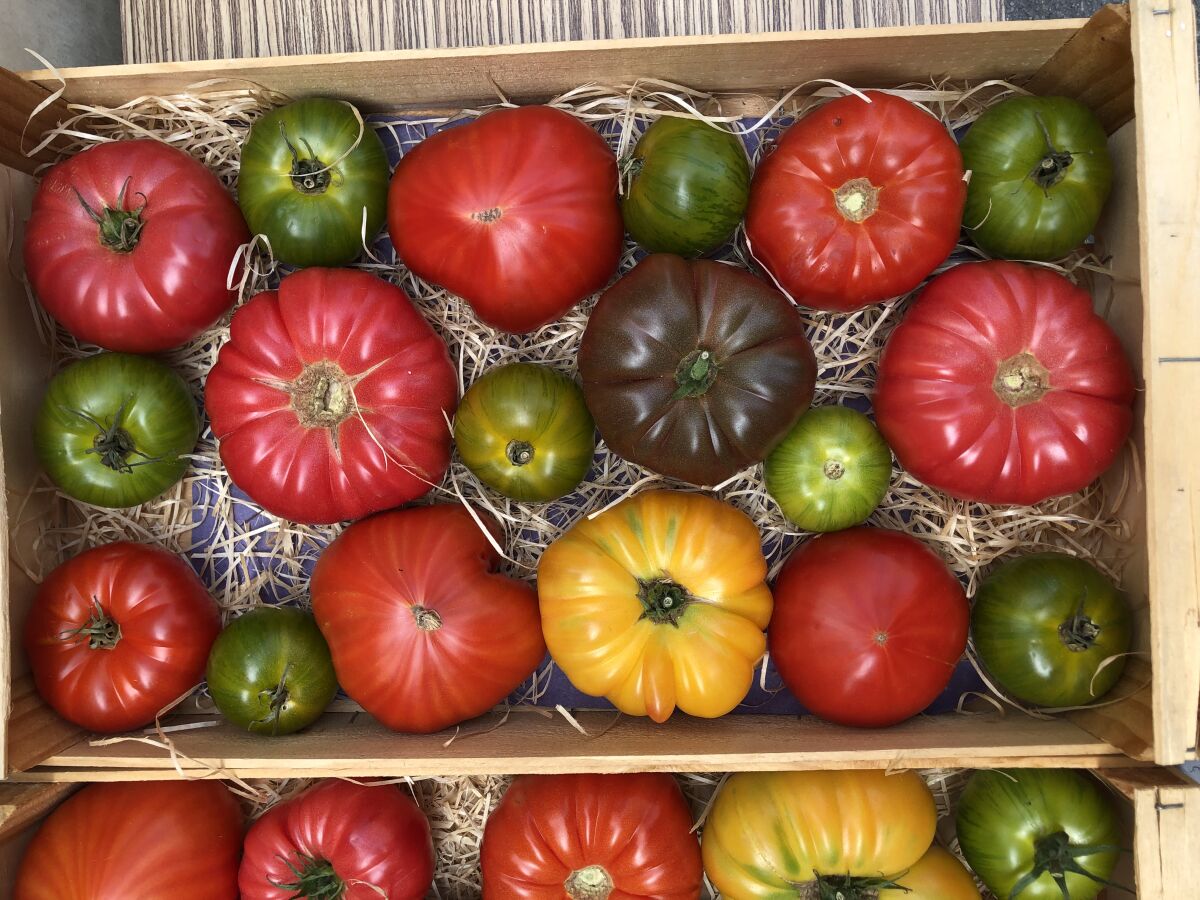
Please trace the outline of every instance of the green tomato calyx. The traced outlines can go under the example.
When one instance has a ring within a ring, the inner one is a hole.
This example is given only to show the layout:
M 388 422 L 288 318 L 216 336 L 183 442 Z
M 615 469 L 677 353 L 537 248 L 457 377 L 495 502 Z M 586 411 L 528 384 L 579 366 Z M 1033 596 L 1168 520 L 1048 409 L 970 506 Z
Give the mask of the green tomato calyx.
M 443 621 L 439 613 L 435 610 L 419 605 L 413 605 L 411 609 L 414 619 L 419 630 L 423 632 L 434 632 L 442 627 Z
M 1085 652 L 1093 647 L 1101 634 L 1101 627 L 1085 614 L 1084 609 L 1086 590 L 1074 613 L 1059 626 L 1058 633 L 1065 646 L 1072 652 Z
M 638 597 L 645 610 L 639 619 L 648 619 L 655 624 L 669 624 L 678 628 L 678 621 L 687 609 L 696 599 L 682 586 L 668 578 L 663 578 L 650 581 L 639 581 Z
M 636 180 L 640 174 L 645 162 L 643 157 L 631 154 L 620 159 L 618 165 L 620 195 L 627 196 Z
M 700 396 L 707 392 L 716 379 L 720 368 L 711 351 L 699 348 L 686 355 L 677 368 L 675 375 L 677 387 L 672 396 L 674 400 Z
M 872 900 L 885 890 L 897 890 L 906 893 L 910 890 L 894 880 L 886 877 L 848 876 L 828 876 L 814 872 L 815 880 L 809 883 L 807 894 L 801 892 L 800 896 L 810 897 L 814 900 Z
M 573 871 L 564 882 L 564 891 L 571 900 L 607 900 L 614 888 L 612 879 L 608 872 L 600 865 L 590 865 Z
M 847 181 L 834 192 L 835 205 L 839 213 L 848 221 L 861 224 L 878 210 L 881 188 L 875 186 L 866 178 L 860 177 Z
M 1038 401 L 1051 390 L 1049 372 L 1032 353 L 1025 351 L 1001 362 L 997 368 L 997 372 L 993 382 L 994 391 L 1001 401 L 1013 409 Z
M 306 138 L 300 138 L 309 156 L 301 156 L 293 143 L 289 140 L 284 123 L 280 120 L 279 125 L 280 132 L 292 158 L 292 165 L 289 175 L 294 188 L 304 194 L 322 194 L 332 182 L 332 167 L 319 160 Z
M 535 449 L 529 442 L 514 440 L 508 443 L 506 447 L 506 456 L 510 464 L 516 467 L 521 467 L 526 465 L 533 460 L 535 453 Z
M 285 859 L 285 863 L 296 879 L 292 882 L 283 883 L 271 881 L 272 885 L 282 890 L 291 892 L 289 900 L 341 900 L 345 897 L 348 887 L 329 861 L 298 852 L 295 860 Z
M 104 207 L 102 212 L 98 212 L 91 207 L 76 187 L 72 184 L 72 189 L 86 213 L 99 227 L 99 240 L 102 245 L 115 252 L 130 252 L 136 247 L 142 230 L 145 224 L 141 216 L 148 203 L 144 194 L 138 194 L 142 199 L 142 205 L 132 210 L 125 209 L 125 199 L 131 176 L 126 178 L 118 195 L 115 207 Z
M 1029 175 L 1045 192 L 1064 178 L 1073 161 L 1073 156 L 1069 151 L 1056 149 L 1051 138 L 1047 127 L 1040 113 L 1034 113 L 1035 117 L 1042 132 L 1046 145 L 1046 153 Z
M 95 426 L 99 430 L 93 440 L 93 446 L 85 450 L 85 454 L 97 454 L 103 466 L 121 474 L 132 474 L 135 467 L 161 461 L 162 457 L 152 457 L 137 449 L 134 439 L 122 426 L 128 403 L 128 398 L 119 408 L 111 424 L 106 425 L 91 414 L 81 410 L 70 410 L 76 415 Z M 142 457 L 139 461 L 129 462 L 132 456 Z
M 287 679 L 291 665 L 289 661 L 285 666 L 277 685 L 272 689 L 259 691 L 259 699 L 268 701 L 268 713 L 261 719 L 255 721 L 253 725 L 270 725 L 272 735 L 278 734 L 282 714 L 290 696 L 287 687 Z
M 98 598 L 93 596 L 94 609 L 87 622 L 77 628 L 60 633 L 60 638 L 74 642 L 87 638 L 89 650 L 114 650 L 122 638 L 120 625 L 105 612 Z
M 1044 875 L 1048 874 L 1058 886 L 1064 900 L 1071 900 L 1066 880 L 1067 873 L 1079 875 L 1099 884 L 1133 894 L 1128 888 L 1103 878 L 1085 869 L 1079 862 L 1079 858 L 1109 852 L 1124 852 L 1120 847 L 1113 845 L 1073 845 L 1065 832 L 1059 831 L 1036 839 L 1034 843 L 1034 859 L 1032 867 L 1014 885 L 1008 896 L 1008 900 L 1017 900 L 1024 891 Z

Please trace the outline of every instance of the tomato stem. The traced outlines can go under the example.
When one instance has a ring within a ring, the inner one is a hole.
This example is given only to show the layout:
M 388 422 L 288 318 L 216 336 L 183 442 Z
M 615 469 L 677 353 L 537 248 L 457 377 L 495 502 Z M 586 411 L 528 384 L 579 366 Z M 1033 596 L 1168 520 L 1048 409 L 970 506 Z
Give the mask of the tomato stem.
M 639 599 L 645 609 L 640 619 L 648 619 L 655 624 L 668 624 L 678 627 L 678 621 L 684 613 L 688 606 L 696 600 L 684 587 L 667 578 L 650 581 L 639 581 Z
M 1101 633 L 1101 628 L 1084 611 L 1087 595 L 1086 587 L 1074 613 L 1059 626 L 1058 632 L 1060 637 L 1067 649 L 1073 652 L 1083 652 L 1093 648 Z
M 898 890 L 906 893 L 910 890 L 892 878 L 880 877 L 850 876 L 826 876 L 814 872 L 817 900 L 866 900 L 877 897 L 882 890 Z
M 675 376 L 677 387 L 671 398 L 675 400 L 704 395 L 716 379 L 720 368 L 710 350 L 699 348 L 686 355 L 677 368 Z
M 855 223 L 862 223 L 878 210 L 881 188 L 874 186 L 869 179 L 861 177 L 847 181 L 834 192 L 835 207 L 845 220 Z
M 1054 146 L 1048 129 L 1040 113 L 1035 112 L 1034 115 L 1046 143 L 1046 154 L 1032 171 L 1029 176 L 1048 194 L 1049 189 L 1064 178 L 1073 161 L 1073 155 L 1068 151 L 1060 150 Z
M 509 462 L 514 466 L 521 467 L 526 465 L 532 461 L 535 454 L 535 450 L 533 446 L 527 442 L 514 440 L 508 443 L 506 449 L 506 456 Z
M 296 148 L 289 139 L 284 122 L 280 120 L 279 125 L 280 133 L 292 157 L 292 166 L 289 174 L 294 188 L 305 194 L 316 194 L 323 193 L 331 183 L 331 174 L 327 165 L 317 158 L 309 142 L 304 137 L 300 139 L 309 155 L 301 158 Z
M 329 861 L 298 852 L 295 863 L 290 859 L 281 857 L 297 881 L 287 883 L 269 882 L 275 887 L 292 893 L 287 900 L 341 900 L 346 894 L 347 886 Z
M 287 688 L 287 680 L 291 664 L 289 661 L 285 667 L 275 688 L 271 690 L 265 690 L 258 693 L 261 699 L 265 694 L 269 701 L 269 713 L 253 724 L 270 724 L 273 736 L 278 733 L 282 711 L 289 698 L 289 692 Z
M 291 395 L 291 405 L 304 428 L 327 428 L 336 447 L 338 425 L 358 412 L 354 394 L 354 385 L 357 379 L 351 378 L 335 362 L 324 360 L 306 366 L 299 376 L 283 388 Z
M 443 621 L 439 613 L 435 610 L 419 605 L 415 605 L 410 607 L 418 629 L 424 632 L 432 632 L 441 628 Z
M 1023 892 L 1043 875 L 1048 874 L 1058 886 L 1065 900 L 1071 900 L 1065 877 L 1069 873 L 1080 875 L 1097 883 L 1133 894 L 1131 890 L 1119 884 L 1100 877 L 1084 868 L 1079 862 L 1080 858 L 1108 852 L 1126 852 L 1123 848 L 1113 845 L 1073 845 L 1065 832 L 1059 831 L 1036 839 L 1034 843 L 1034 861 L 1031 869 L 1015 883 L 1009 895 L 1009 900 L 1016 900 Z
M 134 467 L 162 461 L 162 457 L 152 457 L 137 449 L 134 439 L 121 425 L 129 402 L 128 397 L 121 405 L 111 425 L 105 425 L 95 417 L 85 411 L 74 409 L 68 410 L 95 426 L 99 430 L 93 441 L 93 446 L 85 450 L 85 454 L 96 454 L 100 456 L 102 465 L 120 474 L 132 474 Z M 143 457 L 139 462 L 128 462 L 131 456 Z
M 1032 353 L 1026 351 L 1007 359 L 999 364 L 993 383 L 993 389 L 998 398 L 1012 409 L 1039 401 L 1051 389 L 1049 372 Z
M 824 476 L 828 479 L 834 481 L 839 480 L 845 475 L 845 466 L 840 460 L 832 459 L 828 459 L 824 464 L 822 469 Z
M 61 638 L 70 638 L 73 642 L 87 637 L 90 650 L 111 650 L 116 648 L 122 637 L 120 625 L 105 612 L 98 598 L 93 596 L 94 609 L 90 617 L 82 626 L 59 633 Z
M 115 207 L 104 207 L 103 212 L 99 214 L 90 206 L 77 188 L 72 184 L 72 188 L 78 200 L 88 215 L 99 227 L 99 240 L 102 245 L 115 252 L 130 252 L 136 247 L 144 224 L 141 215 L 147 204 L 145 194 L 138 194 L 143 200 L 142 205 L 132 210 L 125 210 L 125 197 L 132 176 L 126 178 L 119 193 Z
M 644 166 L 644 158 L 630 154 L 620 159 L 618 163 L 619 175 L 619 191 L 621 196 L 626 196 L 629 192 Z
M 591 865 L 573 871 L 564 882 L 564 891 L 571 900 L 606 900 L 612 892 L 614 887 L 612 879 L 608 872 L 600 865 Z

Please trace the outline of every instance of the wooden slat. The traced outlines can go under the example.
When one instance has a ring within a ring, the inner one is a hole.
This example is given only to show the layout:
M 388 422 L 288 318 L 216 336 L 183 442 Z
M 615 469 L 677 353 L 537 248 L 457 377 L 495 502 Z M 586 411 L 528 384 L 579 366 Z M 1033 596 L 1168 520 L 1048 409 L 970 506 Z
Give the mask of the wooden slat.
M 19 836 L 27 829 L 34 825 L 76 789 L 79 785 L 67 783 L 23 784 L 5 782 L 0 784 L 0 845 Z
M 67 115 L 66 102 L 60 97 L 44 109 L 30 122 L 30 114 L 50 96 L 50 92 L 58 85 L 46 86 L 34 84 L 7 69 L 0 68 L 0 164 L 31 174 L 42 164 L 53 161 L 54 151 L 48 147 L 31 157 L 25 155 L 25 151 L 34 147 L 39 143 L 43 133 L 53 127 Z

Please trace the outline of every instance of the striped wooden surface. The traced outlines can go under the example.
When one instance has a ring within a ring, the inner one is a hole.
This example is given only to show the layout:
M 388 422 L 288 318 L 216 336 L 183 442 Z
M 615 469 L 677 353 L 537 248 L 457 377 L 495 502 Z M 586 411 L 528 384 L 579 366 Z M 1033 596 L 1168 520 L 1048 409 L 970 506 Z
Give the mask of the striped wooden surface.
M 810 29 L 988 21 L 1003 19 L 1003 0 L 122 0 L 123 56 L 129 63 L 398 49 L 478 46 L 535 42 L 718 33 L 749 33 Z

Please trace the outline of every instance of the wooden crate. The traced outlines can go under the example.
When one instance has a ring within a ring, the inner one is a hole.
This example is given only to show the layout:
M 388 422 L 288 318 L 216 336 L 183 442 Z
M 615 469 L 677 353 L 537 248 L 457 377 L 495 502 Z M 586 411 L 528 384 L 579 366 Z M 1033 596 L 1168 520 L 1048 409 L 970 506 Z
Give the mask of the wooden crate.
M 834 78 L 862 88 L 935 80 L 1008 78 L 1039 92 L 1073 95 L 1095 109 L 1109 130 L 1118 176 L 1099 235 L 1112 254 L 1113 296 L 1100 298 L 1142 381 L 1133 440 L 1144 477 L 1143 489 L 1127 493 L 1123 517 L 1135 531 L 1135 553 L 1123 583 L 1138 610 L 1137 655 L 1128 667 L 1121 702 L 1051 720 L 983 715 L 925 715 L 896 728 L 874 731 L 845 729 L 808 719 L 742 715 L 706 722 L 679 716 L 664 726 L 598 712 L 579 715 L 585 736 L 562 718 L 515 712 L 503 727 L 445 745 L 445 736 L 394 736 L 362 714 L 331 712 L 306 733 L 272 741 L 220 726 L 173 733 L 174 758 L 153 745 L 131 742 L 98 746 L 50 712 L 37 696 L 14 634 L 18 634 L 34 588 L 8 561 L 6 528 L 0 530 L 0 650 L 10 654 L 0 692 L 3 771 L 26 780 L 141 778 L 224 771 L 246 776 L 491 773 L 565 771 L 682 770 L 1013 765 L 1119 767 L 1135 762 L 1177 763 L 1196 756 L 1200 663 L 1200 558 L 1196 516 L 1200 502 L 1200 460 L 1190 406 L 1200 394 L 1200 324 L 1192 281 L 1200 267 L 1197 216 L 1200 104 L 1197 97 L 1194 12 L 1184 0 L 1138 0 L 1131 6 L 1105 7 L 1093 19 L 836 32 L 636 40 L 461 50 L 398 52 L 63 70 L 64 94 L 35 117 L 23 146 L 65 113 L 64 100 L 113 106 L 142 95 L 172 93 L 211 77 L 245 79 L 296 96 L 318 93 L 338 95 L 372 111 L 462 107 L 494 96 L 497 85 L 514 101 L 539 101 L 586 82 L 625 83 L 646 75 L 711 91 L 779 92 L 812 78 Z M 36 474 L 28 428 L 48 372 L 15 262 L 0 275 L 0 428 L 8 502 L 24 497 Z M 0 160 L 9 166 L 0 184 L 16 210 L 0 243 L 18 249 L 36 161 L 18 152 L 30 112 L 61 86 L 56 73 L 5 74 L 0 109 Z M 465 729 L 483 733 L 487 720 Z

